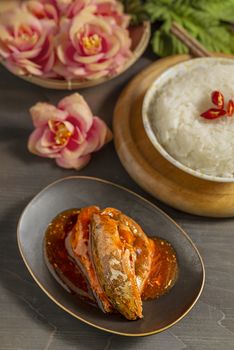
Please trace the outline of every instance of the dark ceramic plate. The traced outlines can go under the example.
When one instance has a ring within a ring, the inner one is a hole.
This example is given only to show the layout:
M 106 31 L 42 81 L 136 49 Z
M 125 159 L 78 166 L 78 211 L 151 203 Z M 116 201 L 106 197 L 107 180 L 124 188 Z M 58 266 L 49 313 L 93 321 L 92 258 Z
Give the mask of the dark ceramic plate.
M 203 288 L 205 275 L 203 262 L 198 251 L 188 236 L 177 224 L 158 208 L 138 195 L 122 187 L 100 179 L 76 176 L 63 179 L 53 183 L 40 192 L 28 205 L 21 216 L 18 227 L 18 243 L 21 254 L 26 265 L 34 279 L 47 295 L 60 307 L 75 317 L 95 327 L 110 332 L 130 336 L 140 336 L 153 334 L 164 330 L 176 323 L 186 315 L 198 299 Z M 109 206 L 117 208 L 133 218 L 140 224 L 148 235 L 161 237 L 169 241 L 176 250 L 179 266 L 179 276 L 175 285 L 169 293 L 156 300 L 144 302 L 143 309 L 144 319 L 135 321 L 128 321 L 119 315 L 106 315 L 96 308 L 72 297 L 65 289 L 59 285 L 49 272 L 45 264 L 43 254 L 43 243 L 44 233 L 51 220 L 59 213 L 67 209 L 88 206 L 94 204 L 98 205 L 103 208 Z

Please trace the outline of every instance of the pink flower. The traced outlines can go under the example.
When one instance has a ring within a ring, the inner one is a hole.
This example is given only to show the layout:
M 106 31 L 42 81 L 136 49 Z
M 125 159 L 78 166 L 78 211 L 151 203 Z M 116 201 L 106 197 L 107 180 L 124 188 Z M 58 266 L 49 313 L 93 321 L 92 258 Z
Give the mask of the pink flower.
M 83 80 L 111 76 L 119 72 L 128 59 L 134 54 L 130 51 L 131 41 L 127 28 L 130 18 L 124 13 L 122 4 L 116 0 L 28 0 L 18 4 L 14 9 L 0 16 L 0 57 L 7 68 L 16 74 L 23 75 L 33 75 L 45 77 L 64 78 L 68 80 L 77 79 Z
M 93 5 L 96 6 L 95 14 L 107 17 L 112 17 L 116 24 L 123 26 L 125 29 L 129 25 L 130 17 L 124 13 L 123 5 L 117 0 L 40 0 L 45 3 L 49 3 L 56 7 L 59 12 L 61 17 L 63 16 L 68 18 L 72 18 L 78 14 L 84 8 L 89 5 Z
M 128 31 L 123 27 L 116 24 L 117 17 L 97 15 L 97 11 L 104 13 L 104 9 L 95 5 L 90 5 L 81 10 L 73 19 L 63 18 L 60 25 L 60 34 L 57 41 L 57 55 L 59 62 L 56 63 L 54 70 L 57 74 L 64 77 L 69 80 L 76 78 L 94 79 L 106 76 L 110 76 L 120 71 L 125 62 L 133 55 L 130 50 L 131 42 Z
M 130 20 L 130 16 L 129 16 L 125 14 L 124 13 L 123 5 L 118 1 L 114 0 L 91 0 L 94 5 L 95 3 L 96 7 L 96 14 L 100 16 L 102 16 L 110 20 L 111 19 L 119 26 L 126 28 L 128 27 Z
M 29 151 L 42 157 L 55 158 L 57 164 L 62 167 L 80 169 L 87 164 L 91 157 L 91 153 L 100 149 L 103 145 L 111 140 L 112 134 L 104 122 L 100 118 L 93 116 L 89 107 L 81 95 L 75 93 L 61 100 L 57 107 L 46 103 L 38 103 L 30 109 L 30 111 L 35 129 L 29 137 L 28 146 Z
M 25 9 L 16 7 L 15 10 L 5 13 L 0 18 L 0 56 L 2 56 L 4 63 L 10 70 L 17 74 L 26 75 L 49 76 L 55 61 L 54 47 L 53 46 L 52 39 L 54 24 L 54 20 L 47 21 L 47 25 L 43 26 L 44 21 L 41 21 Z
M 53 3 L 57 8 L 60 13 L 61 18 L 63 16 L 64 16 L 68 18 L 71 18 L 75 16 L 81 10 L 91 2 L 91 0 L 43 0 L 44 2 L 49 1 Z
M 42 22 L 43 27 L 47 29 L 48 32 L 52 31 L 54 35 L 58 31 L 59 19 L 59 12 L 56 6 L 51 3 L 50 2 L 41 0 L 42 1 L 34 0 L 23 1 L 22 8 L 25 10 L 29 12 Z

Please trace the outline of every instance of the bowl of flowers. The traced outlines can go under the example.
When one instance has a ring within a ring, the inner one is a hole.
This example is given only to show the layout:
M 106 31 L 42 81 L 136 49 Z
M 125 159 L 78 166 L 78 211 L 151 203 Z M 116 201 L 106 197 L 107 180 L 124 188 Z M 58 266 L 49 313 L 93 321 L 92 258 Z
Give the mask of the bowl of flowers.
M 124 9 L 121 3 L 116 0 L 31 0 L 26 1 L 1 2 L 0 11 L 0 58 L 2 65 L 14 74 L 34 84 L 48 88 L 57 89 L 75 89 L 97 85 L 113 78 L 125 71 L 141 56 L 148 44 L 150 36 L 150 23 L 145 22 L 138 26 L 130 26 L 130 16 L 124 13 Z

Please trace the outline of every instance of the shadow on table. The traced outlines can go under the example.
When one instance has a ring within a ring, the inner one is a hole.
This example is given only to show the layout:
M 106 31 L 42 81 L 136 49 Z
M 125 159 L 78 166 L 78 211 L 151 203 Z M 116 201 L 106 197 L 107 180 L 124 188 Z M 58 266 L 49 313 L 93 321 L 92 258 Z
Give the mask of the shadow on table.
M 17 332 L 22 332 L 24 328 L 28 329 L 22 341 L 22 348 L 24 348 L 24 342 L 28 343 L 32 337 L 39 339 L 32 345 L 31 350 L 36 349 L 64 349 L 64 345 L 68 349 L 93 349 L 97 350 L 106 349 L 112 349 L 113 341 L 115 349 L 132 349 L 141 342 L 143 338 L 134 339 L 108 334 L 102 331 L 97 330 L 83 323 L 67 314 L 55 305 L 42 291 L 32 279 L 21 258 L 18 250 L 16 233 L 17 221 L 23 209 L 29 200 L 29 198 L 13 206 L 1 219 L 0 224 L 1 239 L 0 250 L 1 264 L 0 268 L 1 282 L 0 289 L 1 297 L 6 300 L 3 313 L 6 320 L 5 327 L 10 329 L 13 327 L 15 314 L 17 317 L 17 328 L 11 332 L 12 334 L 10 342 L 17 342 Z
M 23 162 L 28 164 L 37 162 L 45 162 L 45 159 L 33 156 L 28 150 L 27 148 L 28 138 L 32 130 L 25 129 L 14 127 L 4 127 L 0 129 L 0 143 L 4 143 L 6 145 L 7 143 L 7 152 L 12 153 L 10 154 L 14 156 L 13 157 L 18 159 Z

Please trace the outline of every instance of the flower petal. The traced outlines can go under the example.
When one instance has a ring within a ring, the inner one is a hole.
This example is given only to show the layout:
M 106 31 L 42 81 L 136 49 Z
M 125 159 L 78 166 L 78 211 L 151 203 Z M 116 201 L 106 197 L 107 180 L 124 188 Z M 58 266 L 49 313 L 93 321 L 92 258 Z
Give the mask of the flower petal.
M 102 70 L 104 71 L 96 72 L 87 72 L 87 74 L 86 78 L 89 80 L 98 79 L 103 77 L 108 76 L 110 75 L 110 71 L 108 70 Z
M 99 54 L 88 56 L 80 56 L 77 54 L 74 55 L 74 58 L 77 62 L 86 64 L 93 63 L 98 61 L 104 57 L 104 53 L 99 53 Z
M 92 121 L 93 118 L 92 113 L 88 105 L 82 96 L 77 93 L 75 93 L 71 95 L 67 97 L 66 97 L 59 102 L 58 107 L 60 109 L 67 112 L 68 115 L 74 117 L 78 120 L 81 132 L 87 132 L 90 128 L 92 124 L 93 120 Z
M 48 129 L 50 128 L 46 128 L 43 134 L 40 139 L 40 143 L 42 147 L 47 148 L 53 145 L 54 141 L 54 137 L 53 133 Z
M 86 139 L 88 146 L 86 149 L 86 152 L 89 153 L 99 150 L 105 143 L 109 142 L 112 138 L 112 134 L 108 127 L 107 126 L 100 118 L 94 116 L 93 120 L 93 124 L 88 133 Z
M 79 170 L 85 166 L 86 166 L 89 161 L 90 161 L 91 157 L 91 155 L 87 155 L 79 158 L 66 158 L 62 157 L 56 158 L 56 163 L 61 167 L 69 169 L 73 168 L 77 170 Z
M 88 148 L 88 144 L 85 139 L 85 141 L 81 144 L 73 144 L 72 147 L 70 145 L 70 150 L 68 147 L 63 149 L 61 152 L 61 156 L 66 159 L 77 159 L 85 155 L 89 154 L 90 153 L 86 151 Z
M 43 128 L 38 128 L 32 132 L 32 133 L 29 138 L 28 143 L 28 150 L 32 153 L 38 155 L 42 157 L 51 158 L 55 158 L 59 156 L 60 149 L 51 149 L 48 147 L 44 147 L 42 144 L 42 139 L 46 139 L 45 138 L 44 134 L 47 132 L 47 129 L 42 127 Z
M 36 145 L 38 141 L 42 136 L 45 129 L 42 127 L 43 128 L 38 128 L 33 131 L 30 136 L 28 140 L 28 149 L 31 153 L 38 154 L 36 147 Z M 44 155 L 39 154 L 42 156 Z
M 53 120 L 64 121 L 68 115 L 68 113 L 59 109 L 54 106 L 47 103 L 44 103 L 40 102 L 30 108 L 30 111 L 33 121 L 34 126 L 36 127 L 44 125 L 50 120 Z

